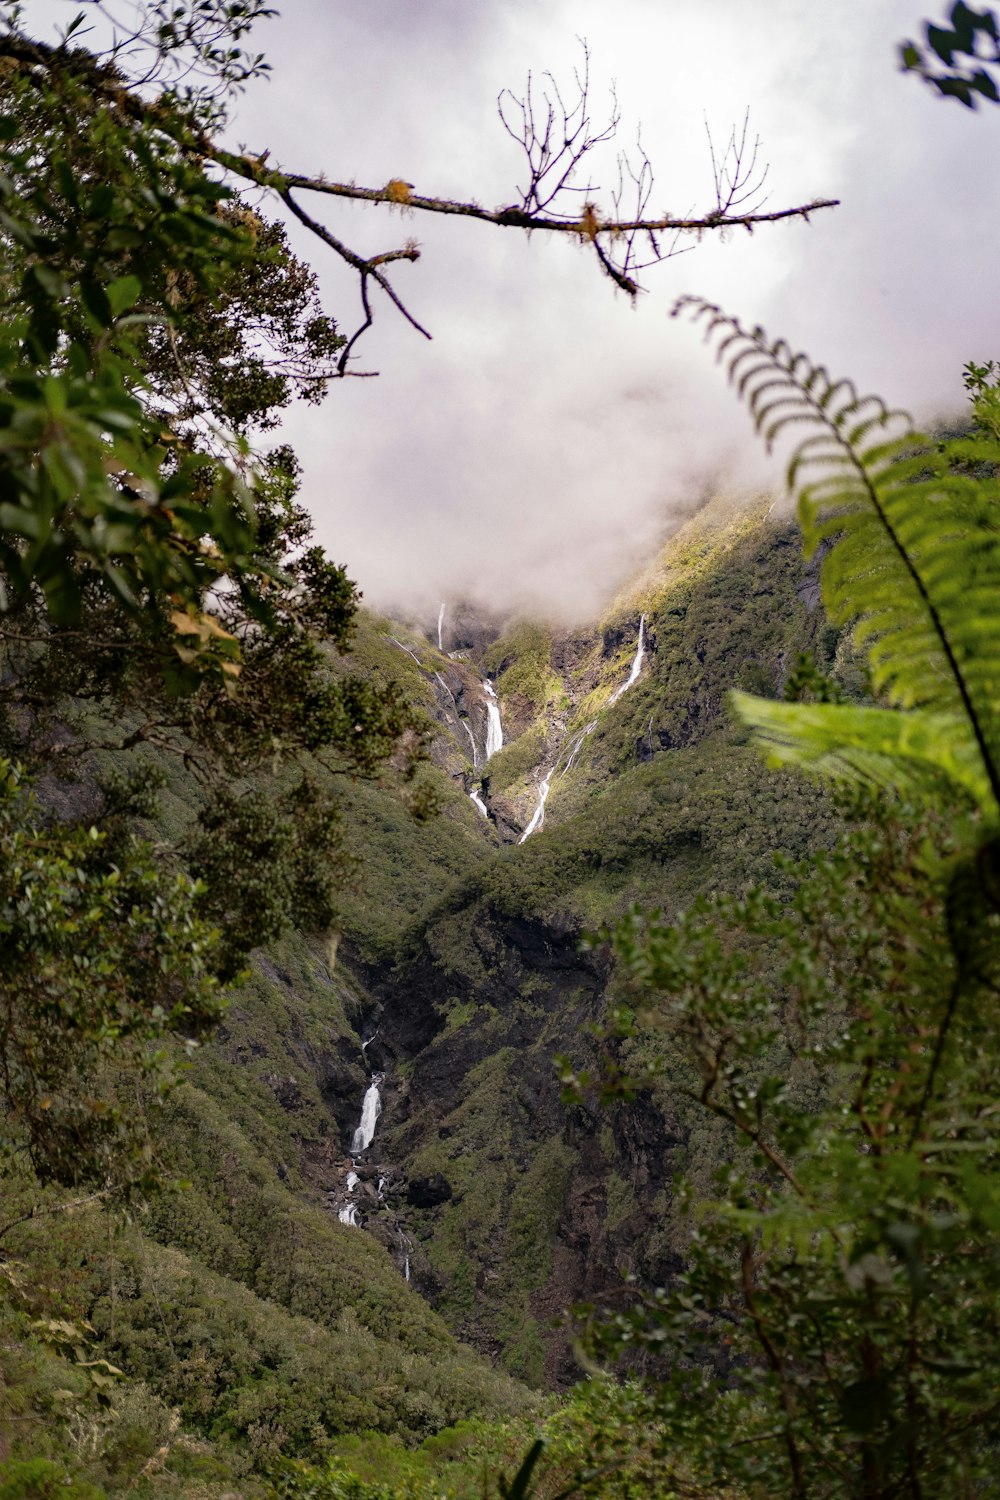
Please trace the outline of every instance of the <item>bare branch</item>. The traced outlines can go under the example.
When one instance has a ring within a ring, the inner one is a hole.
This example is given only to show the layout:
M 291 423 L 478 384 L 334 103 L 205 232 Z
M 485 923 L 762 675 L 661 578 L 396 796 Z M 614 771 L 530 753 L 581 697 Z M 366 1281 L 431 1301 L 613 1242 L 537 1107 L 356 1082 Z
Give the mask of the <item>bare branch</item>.
M 738 138 L 735 125 L 731 131 L 726 150 L 721 159 L 717 159 L 711 132 L 706 121 L 705 127 L 708 140 L 716 199 L 715 215 L 731 220 L 739 215 L 740 209 L 745 214 L 759 211 L 769 195 L 761 196 L 769 169 L 768 162 L 758 171 L 757 164 L 761 140 L 756 136 L 748 143 L 750 115 L 746 110 Z
M 716 211 L 701 216 L 679 217 L 668 213 L 658 217 L 620 220 L 613 216 L 595 221 L 595 234 L 602 236 L 612 236 L 636 230 L 647 233 L 670 231 L 695 234 L 731 226 L 748 227 L 793 218 L 808 218 L 815 211 L 840 206 L 838 199 L 816 199 L 807 203 L 767 213 L 755 212 L 722 216 Z M 408 197 L 407 206 L 416 211 L 466 217 L 500 226 L 560 233 L 579 236 L 585 231 L 581 219 L 558 219 L 512 207 L 489 210 L 476 203 L 413 194 Z M 365 189 L 354 184 L 334 183 L 320 177 L 273 173 L 269 182 L 254 172 L 252 159 L 218 151 L 214 153 L 215 159 L 237 174 L 261 185 L 309 190 L 339 198 L 390 205 L 399 201 L 384 189 Z
M 4 1239 L 11 1230 L 19 1225 L 40 1217 L 73 1212 L 105 1199 L 110 1195 L 111 1189 L 107 1188 L 78 1198 L 50 1206 L 32 1205 L 29 1210 L 0 1226 L 0 1242 Z
M 529 70 L 525 95 L 520 99 L 508 89 L 501 91 L 497 101 L 498 115 L 508 135 L 521 146 L 527 160 L 528 176 L 526 186 L 518 190 L 522 212 L 539 215 L 546 213 L 563 192 L 583 193 L 590 197 L 595 190 L 591 182 L 581 186 L 573 180 L 584 158 L 597 147 L 613 138 L 621 121 L 616 91 L 612 84 L 610 116 L 606 124 L 598 130 L 592 130 L 589 111 L 590 53 L 586 41 L 579 37 L 583 55 L 582 65 L 573 71 L 577 97 L 568 106 L 553 74 L 547 71 L 542 75 L 549 87 L 542 95 L 544 106 L 544 127 L 537 126 L 533 76 Z M 579 215 L 560 212 L 554 216 L 572 223 Z M 508 114 L 517 119 L 516 126 Z
M 704 234 L 810 217 L 811 213 L 838 206 L 840 200 L 824 198 L 764 213 L 761 195 L 768 167 L 758 167 L 759 139 L 749 137 L 749 116 L 745 116 L 739 134 L 735 128 L 720 160 L 709 137 L 716 204 L 708 214 L 650 214 L 654 178 L 653 167 L 638 135 L 635 160 L 621 152 L 610 212 L 600 210 L 592 181 L 576 181 L 582 165 L 594 149 L 613 140 L 621 118 L 614 89 L 607 123 L 594 127 L 590 114 L 590 53 L 582 39 L 583 61 L 574 72 L 575 95 L 566 97 L 551 73 L 544 73 L 541 97 L 530 73 L 523 97 L 504 89 L 497 100 L 502 127 L 524 151 L 529 174 L 514 203 L 492 210 L 476 202 L 419 193 L 399 177 L 378 188 L 275 169 L 268 164 L 268 153 L 233 152 L 220 147 L 206 130 L 192 123 L 169 94 L 151 102 L 123 84 L 120 73 L 89 53 L 55 48 L 10 30 L 0 35 L 0 58 L 32 77 L 64 71 L 85 82 L 102 104 L 119 117 L 169 136 L 181 150 L 211 162 L 240 181 L 277 196 L 291 214 L 358 274 L 363 320 L 348 340 L 336 367 L 336 378 L 357 373 L 347 367 L 356 345 L 374 321 L 369 286 L 373 281 L 399 312 L 426 339 L 432 335 L 407 308 L 382 268 L 397 260 L 417 261 L 420 252 L 415 242 L 375 256 L 363 257 L 304 209 L 294 194 L 313 193 L 336 199 L 402 208 L 410 212 L 460 217 L 500 227 L 565 235 L 592 249 L 600 270 L 633 299 L 639 295 L 641 272 L 683 251 L 681 240 L 696 241 Z M 263 14 L 266 0 L 253 0 Z
M 337 373 L 340 378 L 348 373 L 347 362 L 354 344 L 373 322 L 373 315 L 368 296 L 368 279 L 374 280 L 408 322 L 429 341 L 433 337 L 407 309 L 379 267 L 397 260 L 417 261 L 420 255 L 419 248 L 412 241 L 399 250 L 379 254 L 366 260 L 359 256 L 321 224 L 306 213 L 292 197 L 290 190 L 279 191 L 279 196 L 291 213 L 313 233 L 331 248 L 360 275 L 360 290 L 365 319 L 346 344 L 338 362 Z

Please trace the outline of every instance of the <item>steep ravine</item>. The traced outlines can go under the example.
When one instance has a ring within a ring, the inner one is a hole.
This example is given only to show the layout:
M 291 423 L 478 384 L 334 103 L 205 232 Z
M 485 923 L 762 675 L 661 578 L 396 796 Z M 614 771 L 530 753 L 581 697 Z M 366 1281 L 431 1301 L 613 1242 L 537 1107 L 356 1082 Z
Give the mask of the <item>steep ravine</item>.
M 286 1118 L 288 1170 L 350 1235 L 372 1239 L 458 1337 L 531 1384 L 563 1386 L 579 1377 L 563 1313 L 574 1302 L 614 1303 L 626 1295 L 623 1274 L 651 1286 L 677 1273 L 688 1232 L 675 1207 L 674 1178 L 687 1171 L 707 1183 L 726 1145 L 692 1126 L 667 1080 L 613 1106 L 562 1102 L 556 1062 L 562 1055 L 578 1073 L 595 1065 L 601 1045 L 591 1033 L 621 992 L 606 948 L 580 946 L 585 930 L 622 913 L 632 900 L 672 910 L 703 890 L 767 878 L 775 848 L 803 855 L 830 838 L 833 818 L 822 797 L 792 778 L 762 776 L 757 755 L 726 722 L 725 693 L 735 683 L 778 695 L 799 649 L 813 648 L 822 667 L 836 666 L 837 639 L 824 624 L 790 531 L 741 520 L 727 532 L 690 531 L 677 540 L 660 573 L 599 626 L 561 634 L 537 626 L 479 626 L 467 611 L 460 638 L 446 610 L 420 631 L 383 621 L 359 645 L 360 660 L 401 673 L 434 724 L 430 759 L 445 811 L 428 826 L 409 825 L 380 794 L 362 792 L 367 894 L 346 904 L 336 967 L 322 980 L 342 993 L 341 1020 L 331 1029 L 288 1026 L 264 1044 L 269 1056 L 228 1056 L 263 1079 Z M 367 1095 L 377 1085 L 380 1109 L 367 1145 L 355 1141 Z M 548 775 L 545 817 L 521 845 Z M 286 988 L 289 1016 L 297 1003 L 294 979 Z
M 579 1377 L 564 1324 L 553 1324 L 564 1309 L 581 1300 L 613 1301 L 621 1292 L 621 1272 L 637 1268 L 630 1242 L 636 1223 L 621 1237 L 607 1232 L 607 1172 L 599 1138 L 607 1123 L 597 1111 L 563 1106 L 555 1067 L 556 1053 L 570 1051 L 579 1066 L 593 1060 L 582 1029 L 602 1013 L 610 970 L 604 953 L 581 954 L 576 933 L 559 933 L 541 921 L 480 919 L 480 955 L 489 969 L 472 977 L 448 972 L 428 949 L 397 974 L 367 973 L 382 1034 L 393 1037 L 396 1053 L 387 1070 L 379 1160 L 390 1161 L 414 1243 L 412 1283 L 444 1316 L 458 1336 L 531 1382 L 562 1385 Z M 623 1140 L 638 1141 L 638 1119 L 651 1108 L 649 1100 L 616 1112 Z M 656 1160 L 634 1156 L 632 1173 L 650 1183 L 660 1174 Z M 651 1136 L 660 1147 L 667 1133 L 661 1120 Z

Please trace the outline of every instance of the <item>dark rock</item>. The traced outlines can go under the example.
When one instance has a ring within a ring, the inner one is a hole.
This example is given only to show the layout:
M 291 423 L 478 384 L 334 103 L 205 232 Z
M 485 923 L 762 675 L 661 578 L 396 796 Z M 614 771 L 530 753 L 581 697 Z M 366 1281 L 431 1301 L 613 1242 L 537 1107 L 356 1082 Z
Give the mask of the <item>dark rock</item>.
M 821 601 L 821 569 L 823 560 L 829 549 L 829 543 L 824 539 L 808 561 L 804 564 L 801 576 L 795 587 L 796 595 L 810 614 L 819 608 Z
M 337 1063 L 331 1059 L 324 1070 L 320 1079 L 320 1090 L 325 1102 L 339 1116 L 338 1104 L 345 1104 L 360 1117 L 361 1104 L 368 1084 L 366 1073 L 358 1063 Z
M 442 1174 L 436 1173 L 426 1178 L 416 1178 L 411 1180 L 407 1189 L 407 1201 L 414 1207 L 422 1209 L 433 1208 L 450 1200 L 453 1196 L 451 1185 Z
M 602 636 L 602 655 L 605 659 L 609 659 L 617 655 L 624 644 L 637 645 L 639 636 L 639 618 L 633 622 L 629 621 L 606 627 Z
M 264 1075 L 264 1081 L 271 1090 L 281 1107 L 289 1112 L 293 1112 L 301 1108 L 303 1103 L 301 1087 L 298 1080 L 294 1076 L 281 1077 L 273 1072 Z
M 502 843 L 508 844 L 517 842 L 523 830 L 523 823 L 516 809 L 510 801 L 501 794 L 485 797 L 490 819 L 494 824 Z

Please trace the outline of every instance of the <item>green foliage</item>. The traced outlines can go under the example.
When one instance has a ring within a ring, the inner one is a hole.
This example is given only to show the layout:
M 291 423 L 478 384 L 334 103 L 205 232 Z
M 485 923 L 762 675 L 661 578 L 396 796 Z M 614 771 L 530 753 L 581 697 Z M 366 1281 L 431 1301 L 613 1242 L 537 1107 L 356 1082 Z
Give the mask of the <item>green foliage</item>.
M 339 814 L 328 798 L 322 794 L 305 778 L 282 798 L 268 797 L 255 790 L 237 796 L 225 789 L 200 814 L 198 832 L 186 850 L 191 868 L 203 885 L 199 909 L 216 920 L 221 931 L 219 970 L 229 978 L 239 974 L 251 949 L 271 943 L 295 923 L 311 931 L 325 932 L 331 927 L 336 909 L 336 892 L 344 874 Z M 324 851 L 330 863 L 317 863 L 317 850 Z
M 997 1151 L 989 1080 L 999 1040 L 995 1023 L 997 909 L 992 893 L 996 815 L 995 597 L 996 441 L 990 427 L 989 370 L 969 372 L 979 420 L 971 438 L 931 446 L 894 422 L 892 415 L 786 349 L 698 304 L 759 427 L 770 441 L 790 422 L 812 424 L 792 461 L 807 549 L 824 545 L 823 590 L 835 623 L 853 626 L 884 709 L 830 702 L 773 704 L 738 693 L 734 702 L 780 764 L 802 764 L 829 777 L 921 797 L 892 824 L 873 803 L 859 806 L 860 826 L 844 847 L 797 870 L 784 900 L 763 894 L 699 902 L 673 923 L 634 915 L 615 935 L 619 958 L 636 983 L 643 1024 L 655 1028 L 673 1085 L 726 1130 L 729 1163 L 692 1239 L 683 1275 L 618 1321 L 607 1347 L 651 1346 L 671 1370 L 649 1393 L 663 1432 L 711 1480 L 759 1497 L 975 1493 L 989 1480 L 996 1429 Z
M 213 983 L 239 974 L 250 949 L 297 918 L 322 930 L 332 923 L 337 885 L 347 876 L 332 783 L 342 773 L 371 776 L 408 734 L 404 778 L 419 757 L 419 734 L 400 691 L 334 667 L 330 647 L 346 649 L 357 591 L 311 541 L 311 523 L 295 501 L 299 468 L 287 448 L 254 461 L 244 434 L 271 425 L 294 394 L 320 395 L 340 338 L 317 301 L 315 278 L 290 252 L 283 232 L 236 202 L 189 144 L 203 122 L 219 119 L 217 97 L 257 69 L 235 44 L 264 6 L 242 3 L 147 9 L 126 55 L 148 54 L 144 87 L 159 79 L 167 90 L 155 100 L 82 48 L 53 49 L 24 40 L 16 11 L 7 16 L 0 100 L 0 273 L 6 305 L 0 347 L 0 735 L 11 760 L 46 775 L 44 812 L 26 800 L 5 763 L 3 872 L 6 929 L 3 1118 L 42 1176 L 67 1182 L 116 1179 L 115 1151 L 130 1165 L 144 1124 L 118 1102 L 108 1058 L 123 1075 L 155 1080 L 170 1071 L 155 1045 L 182 1030 L 189 1037 L 220 1013 Z M 153 853 L 129 839 L 136 816 L 155 820 L 152 792 L 171 756 L 194 774 L 182 839 Z M 202 80 L 170 92 L 174 70 Z M 136 749 L 147 752 L 137 771 L 127 760 Z
M 551 667 L 552 632 L 532 622 L 521 622 L 514 631 L 494 642 L 486 651 L 483 662 L 486 671 L 496 676 L 501 701 L 509 702 L 517 695 L 526 700 L 536 716 L 542 713 L 560 695 L 561 687 Z
M 147 847 L 134 840 L 117 841 L 97 828 L 54 829 L 26 792 L 18 769 L 0 760 L 0 941 L 5 956 L 0 988 L 0 1053 L 4 1104 L 0 1142 L 4 1157 L 25 1153 L 40 1181 L 109 1184 L 145 1173 L 150 1164 L 144 1121 L 118 1087 L 122 1073 L 154 1080 L 158 1089 L 167 1088 L 171 1070 L 159 1047 L 179 1032 L 189 1037 L 218 1018 L 221 1000 L 213 974 L 214 933 L 196 914 L 200 888 L 187 877 L 158 869 Z
M 694 1233 L 684 1275 L 619 1324 L 618 1336 L 663 1351 L 675 1369 L 653 1395 L 665 1432 L 716 1482 L 743 1485 L 749 1495 L 894 1496 L 916 1472 L 929 1492 L 962 1493 L 990 1468 L 997 1372 L 988 1331 L 996 1324 L 996 1191 L 989 1079 L 997 1040 L 992 1012 L 974 982 L 962 994 L 961 965 L 949 941 L 945 899 L 948 835 L 932 820 L 907 829 L 873 826 L 869 819 L 843 850 L 803 868 L 793 901 L 702 902 L 675 925 L 635 918 L 619 930 L 616 943 L 665 1056 L 688 1058 L 687 1094 L 728 1129 L 732 1166 L 719 1172 L 720 1195 Z
M 0 1486 L 0 1500 L 106 1500 L 104 1491 L 68 1473 L 63 1465 L 43 1458 L 15 1461 L 8 1466 Z
M 1000 581 L 1000 559 L 994 519 L 1000 494 L 995 472 L 1000 446 L 987 431 L 934 445 L 873 397 L 860 398 L 849 381 L 836 382 L 780 340 L 770 345 L 760 330 L 748 333 L 713 307 L 696 303 L 695 315 L 708 323 L 708 337 L 720 336 L 719 353 L 769 444 L 791 423 L 809 430 L 790 461 L 789 484 L 798 487 L 800 517 L 807 556 L 825 546 L 822 568 L 824 602 L 835 625 L 852 627 L 855 641 L 869 661 L 873 691 L 889 705 L 888 709 L 822 703 L 812 707 L 773 704 L 736 694 L 737 712 L 762 735 L 776 764 L 806 764 L 822 775 L 921 790 L 942 782 L 945 796 L 968 798 L 979 808 L 989 829 L 1000 817 L 1000 716 L 997 712 L 994 672 L 1000 641 L 991 605 Z
M 537 725 L 501 748 L 490 760 L 488 771 L 491 792 L 501 792 L 525 778 L 539 763 L 545 749 L 546 740 L 544 730 Z
M 989 9 L 978 11 L 959 0 L 949 9 L 947 26 L 924 22 L 925 43 L 921 45 L 909 40 L 900 45 L 900 58 L 903 71 L 914 72 L 943 97 L 956 99 L 968 108 L 975 109 L 981 101 L 1000 103 L 1000 90 L 990 66 L 1000 63 L 1000 33 L 995 13 Z
M 373 1433 L 337 1443 L 335 1453 L 324 1468 L 301 1463 L 282 1466 L 275 1476 L 277 1493 L 289 1500 L 468 1500 L 473 1494 L 491 1500 L 520 1495 L 537 1500 L 569 1500 L 570 1495 L 600 1500 L 736 1500 L 735 1492 L 701 1484 L 666 1445 L 655 1407 L 642 1386 L 595 1378 L 578 1386 L 539 1420 L 511 1420 L 490 1424 L 474 1419 L 426 1440 L 413 1451 Z
M 6 577 L 1 603 L 5 609 L 39 585 L 55 622 L 74 623 L 80 618 L 84 577 L 95 572 L 117 603 L 138 611 L 151 591 L 199 609 L 205 590 L 233 570 L 237 578 L 250 567 L 252 540 L 250 499 L 240 475 L 203 449 L 164 444 L 161 418 L 143 403 L 142 346 L 146 327 L 183 266 L 194 291 L 206 297 L 244 247 L 217 211 L 224 191 L 168 143 L 96 109 L 87 91 L 57 69 L 45 80 L 9 69 L 4 76 L 0 153 L 6 311 L 0 348 L 0 430 L 5 434 L 0 479 L 0 564 Z

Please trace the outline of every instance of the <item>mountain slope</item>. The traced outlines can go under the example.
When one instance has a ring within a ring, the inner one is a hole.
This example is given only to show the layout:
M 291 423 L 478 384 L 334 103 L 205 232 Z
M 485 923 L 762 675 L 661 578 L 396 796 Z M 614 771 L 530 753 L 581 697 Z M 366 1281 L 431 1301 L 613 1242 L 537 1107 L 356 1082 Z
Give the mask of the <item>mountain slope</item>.
M 833 840 L 838 821 L 826 798 L 797 779 L 762 775 L 758 759 L 726 717 L 725 694 L 733 684 L 779 695 L 802 649 L 857 691 L 852 664 L 818 609 L 814 575 L 802 569 L 794 529 L 755 510 L 718 510 L 685 526 L 654 566 L 597 624 L 566 632 L 538 622 L 492 622 L 455 609 L 442 633 L 363 615 L 350 666 L 400 686 L 425 715 L 428 759 L 411 783 L 401 763 L 378 782 L 343 782 L 341 792 L 357 878 L 343 890 L 335 934 L 290 937 L 259 957 L 215 1038 L 196 1052 L 185 1082 L 163 1109 L 144 1103 L 167 1179 L 191 1185 L 161 1193 L 127 1230 L 92 1212 L 45 1235 L 28 1223 L 11 1244 L 64 1290 L 34 1311 L 92 1322 L 99 1351 L 122 1367 L 149 1434 L 177 1427 L 162 1480 L 199 1461 L 221 1489 L 289 1452 L 319 1457 L 336 1437 L 368 1426 L 412 1443 L 466 1416 L 490 1420 L 537 1409 L 529 1387 L 564 1387 L 580 1376 L 563 1311 L 577 1300 L 612 1303 L 623 1295 L 622 1273 L 656 1285 L 681 1266 L 689 1231 L 675 1204 L 674 1179 L 684 1173 L 705 1189 L 730 1147 L 722 1131 L 697 1126 L 667 1078 L 607 1107 L 587 1092 L 570 1108 L 560 1098 L 559 1068 L 581 1077 L 618 1049 L 598 1032 L 625 994 L 605 949 L 582 938 L 638 901 L 674 912 L 702 891 L 776 881 L 774 851 L 800 856 Z M 163 814 L 175 836 L 197 805 L 197 790 L 172 766 Z M 377 1083 L 382 1109 L 368 1147 L 352 1150 L 366 1092 Z M 27 1406 L 51 1426 L 53 1375 L 39 1376 Z M 506 743 L 489 756 L 498 710 Z M 643 1064 L 641 1038 L 619 1061 Z M 120 1484 L 110 1457 L 101 1482 Z
M 802 568 L 793 528 L 743 511 L 730 518 L 700 517 L 678 536 L 630 600 L 619 603 L 597 630 L 560 636 L 539 626 L 507 628 L 472 664 L 494 678 L 506 732 L 519 731 L 486 766 L 482 794 L 504 844 L 488 847 L 444 891 L 431 888 L 399 934 L 395 962 L 388 962 L 347 926 L 342 954 L 374 1000 L 366 1025 L 379 1035 L 369 1054 L 384 1075 L 385 1110 L 373 1149 L 384 1169 L 420 1185 L 406 1216 L 415 1282 L 460 1336 L 535 1385 L 576 1378 L 566 1333 L 550 1327 L 552 1317 L 575 1300 L 606 1300 L 619 1295 L 622 1270 L 655 1283 L 676 1267 L 687 1234 L 673 1207 L 671 1182 L 682 1172 L 707 1183 L 725 1145 L 692 1129 L 677 1103 L 652 1091 L 610 1110 L 561 1105 L 555 1057 L 578 1072 L 596 1064 L 598 1047 L 587 1032 L 618 998 L 617 981 L 602 951 L 580 952 L 583 932 L 624 912 L 633 901 L 676 911 L 701 891 L 775 881 L 774 852 L 800 857 L 832 841 L 839 824 L 826 797 L 794 777 L 762 776 L 758 757 L 725 718 L 725 693 L 734 682 L 778 694 L 800 651 L 811 648 L 824 669 L 835 666 L 839 642 L 817 609 L 814 581 Z M 542 829 L 518 845 L 543 780 L 554 766 Z M 636 657 L 641 616 L 645 650 L 637 680 L 612 703 Z M 456 793 L 467 790 L 472 766 L 451 768 Z M 416 645 L 429 672 L 436 645 Z

